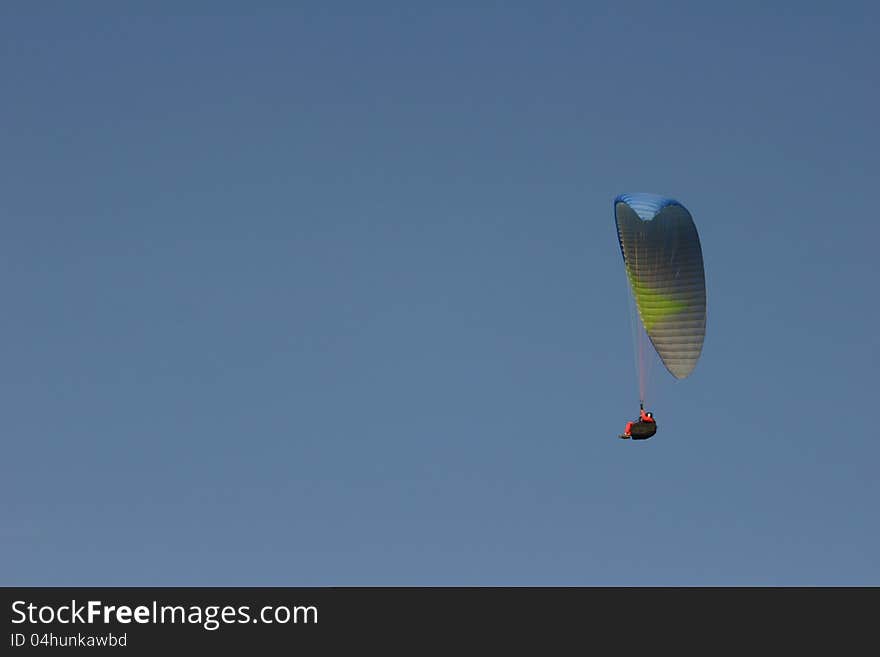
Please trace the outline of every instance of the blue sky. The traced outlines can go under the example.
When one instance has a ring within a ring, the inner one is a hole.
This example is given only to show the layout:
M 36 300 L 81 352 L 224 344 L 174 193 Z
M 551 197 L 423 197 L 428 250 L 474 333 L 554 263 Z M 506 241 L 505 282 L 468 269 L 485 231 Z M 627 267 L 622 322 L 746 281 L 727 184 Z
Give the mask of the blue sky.
M 878 359 L 876 187 L 879 173 L 876 9 L 874 3 L 615 3 L 500 3 L 4 3 L 0 11 L 0 222 L 0 290 L 4 308 L 0 346 L 3 452 L 0 471 L 0 583 L 9 585 L 880 585 L 877 468 L 880 450 L 871 419 Z M 653 440 L 635 444 L 615 438 L 637 407 L 626 285 L 612 219 L 611 200 L 625 190 L 665 193 L 687 204 L 700 230 L 710 296 L 704 354 L 692 377 L 680 382 L 656 368 L 650 400 L 661 428 Z

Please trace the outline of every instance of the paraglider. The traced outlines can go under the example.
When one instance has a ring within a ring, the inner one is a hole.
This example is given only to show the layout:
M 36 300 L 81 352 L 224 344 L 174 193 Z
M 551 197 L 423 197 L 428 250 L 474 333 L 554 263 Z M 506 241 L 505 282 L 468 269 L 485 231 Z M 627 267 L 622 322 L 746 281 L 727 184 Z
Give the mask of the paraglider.
M 640 415 L 638 419 L 634 421 L 627 422 L 624 433 L 619 435 L 619 438 L 626 439 L 642 440 L 650 438 L 656 433 L 657 427 L 656 422 L 653 417 L 653 412 L 646 412 L 643 405 L 640 405 Z
M 677 379 L 684 379 L 692 373 L 702 352 L 706 323 L 706 292 L 703 259 L 699 237 L 691 214 L 681 203 L 671 198 L 653 194 L 620 194 L 614 200 L 614 212 L 619 244 L 634 305 L 632 312 L 640 402 L 640 419 L 628 423 L 620 438 L 646 439 L 654 435 L 658 429 L 653 414 L 644 410 L 650 361 L 649 343 L 668 371 Z

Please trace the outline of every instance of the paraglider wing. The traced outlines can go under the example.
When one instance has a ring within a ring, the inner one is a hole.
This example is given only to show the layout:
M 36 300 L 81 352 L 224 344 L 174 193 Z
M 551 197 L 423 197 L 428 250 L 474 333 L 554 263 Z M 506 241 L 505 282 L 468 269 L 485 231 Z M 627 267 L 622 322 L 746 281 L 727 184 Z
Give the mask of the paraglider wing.
M 678 379 L 686 378 L 693 370 L 701 353 L 705 335 L 706 319 L 706 291 L 702 251 L 696 227 L 688 210 L 676 200 L 651 194 L 622 194 L 615 199 L 614 207 L 619 243 L 631 289 L 642 324 L 660 358 L 670 373 Z

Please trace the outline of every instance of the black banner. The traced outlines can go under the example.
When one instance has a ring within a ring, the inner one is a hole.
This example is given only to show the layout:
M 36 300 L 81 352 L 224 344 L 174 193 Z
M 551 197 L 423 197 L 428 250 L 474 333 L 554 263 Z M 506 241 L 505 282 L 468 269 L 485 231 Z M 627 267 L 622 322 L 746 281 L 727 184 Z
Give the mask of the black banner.
M 39 650 L 116 650 L 134 654 L 199 650 L 248 651 L 272 649 L 317 651 L 321 654 L 344 649 L 378 650 L 391 649 L 420 653 L 441 647 L 469 654 L 473 649 L 532 648 L 542 654 L 581 644 L 590 653 L 601 646 L 671 648 L 692 643 L 713 649 L 733 644 L 762 649 L 772 642 L 788 644 L 826 639 L 838 645 L 857 645 L 857 636 L 873 626 L 880 589 L 735 588 L 342 588 L 2 588 L 6 634 L 3 653 L 11 655 Z

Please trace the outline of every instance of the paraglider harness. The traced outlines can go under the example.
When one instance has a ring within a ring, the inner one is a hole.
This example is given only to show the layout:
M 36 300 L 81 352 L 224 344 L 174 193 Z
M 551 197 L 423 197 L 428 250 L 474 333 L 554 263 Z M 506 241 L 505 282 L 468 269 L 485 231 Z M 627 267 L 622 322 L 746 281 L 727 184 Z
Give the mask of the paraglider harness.
M 638 421 L 633 422 L 630 431 L 630 438 L 634 440 L 642 440 L 650 438 L 656 433 L 657 429 L 656 421 L 647 422 L 642 420 L 642 412 L 644 409 L 643 403 L 640 403 L 640 415 Z

